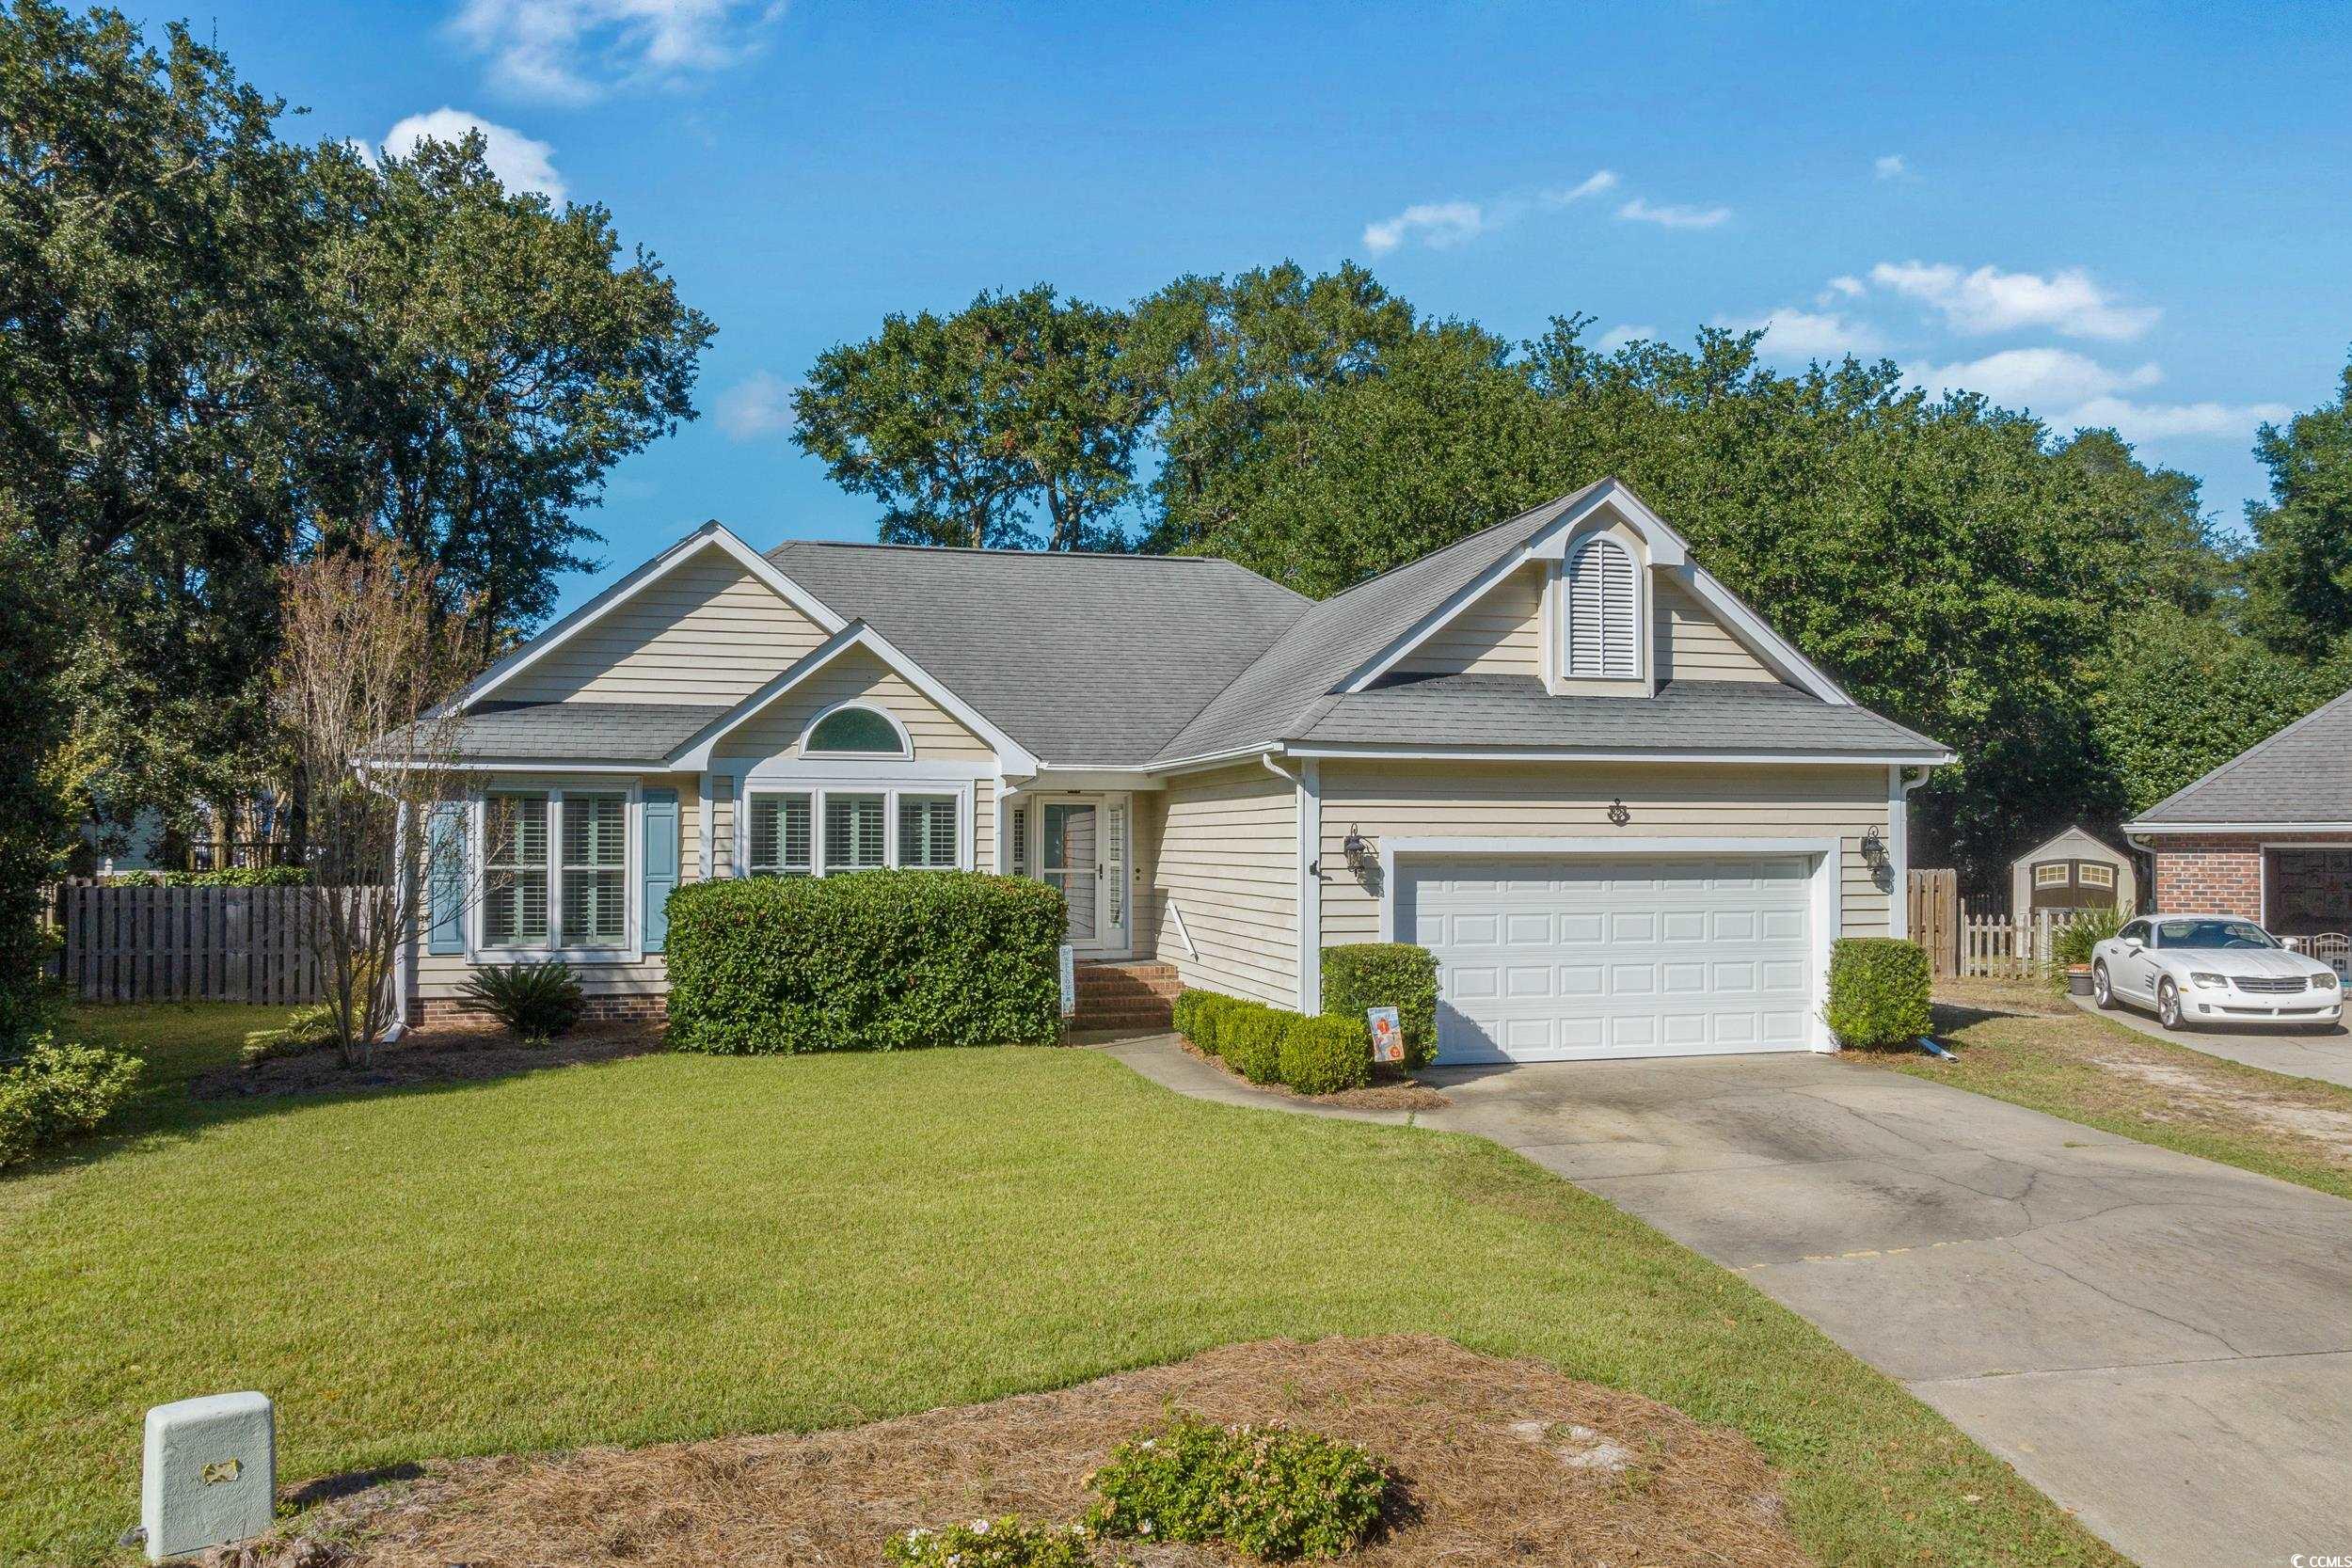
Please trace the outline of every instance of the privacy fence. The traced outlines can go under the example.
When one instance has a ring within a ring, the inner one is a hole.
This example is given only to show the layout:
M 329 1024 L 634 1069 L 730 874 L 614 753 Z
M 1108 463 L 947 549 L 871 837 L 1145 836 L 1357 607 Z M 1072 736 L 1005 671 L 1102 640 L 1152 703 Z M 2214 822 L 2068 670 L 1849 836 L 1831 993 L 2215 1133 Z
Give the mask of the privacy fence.
M 2042 973 L 2053 960 L 2056 933 L 2078 911 L 2044 910 L 2019 915 L 1994 908 L 1966 906 L 1960 898 L 1956 872 L 1948 868 L 1911 871 L 1907 891 L 1910 938 L 1928 951 L 1935 977 L 2031 978 Z
M 110 887 L 69 885 L 56 890 L 55 919 L 63 942 L 58 974 L 70 993 L 87 1002 L 208 1001 L 292 1004 L 320 1000 L 325 993 L 319 965 L 304 937 L 307 925 L 315 918 L 314 891 L 303 888 Z

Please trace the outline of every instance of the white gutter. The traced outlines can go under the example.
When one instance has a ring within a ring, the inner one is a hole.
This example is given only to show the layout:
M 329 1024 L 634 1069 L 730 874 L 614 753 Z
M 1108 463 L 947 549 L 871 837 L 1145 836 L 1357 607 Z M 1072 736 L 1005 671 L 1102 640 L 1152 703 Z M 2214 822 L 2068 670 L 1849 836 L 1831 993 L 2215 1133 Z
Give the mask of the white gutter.
M 2122 830 L 2127 836 L 2183 834 L 2265 834 L 2284 832 L 2336 832 L 2352 833 L 2352 822 L 2136 822 L 2123 823 Z

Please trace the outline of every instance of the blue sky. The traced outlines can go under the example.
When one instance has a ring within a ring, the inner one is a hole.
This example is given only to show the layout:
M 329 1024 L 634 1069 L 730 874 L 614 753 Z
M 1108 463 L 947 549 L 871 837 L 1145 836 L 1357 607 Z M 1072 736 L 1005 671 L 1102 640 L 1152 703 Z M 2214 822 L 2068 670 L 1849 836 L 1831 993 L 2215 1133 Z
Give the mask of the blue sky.
M 824 347 L 872 334 L 886 311 L 961 306 L 981 289 L 1049 281 L 1067 293 L 1120 304 L 1185 272 L 1224 273 L 1288 258 L 1317 271 L 1355 257 L 1419 307 L 1523 338 L 1566 311 L 1685 342 L 1701 323 L 1772 324 L 1765 348 L 1786 361 L 1851 347 L 2071 424 L 2112 421 L 2147 454 L 2200 475 L 2209 509 L 2233 525 L 2264 479 L 2248 451 L 2258 421 L 2330 399 L 2352 336 L 2346 10 L 2323 5 L 1851 7 L 1673 0 L 1617 6 L 876 6 L 717 0 L 228 0 L 196 18 L 254 83 L 311 111 L 288 133 L 382 142 L 483 122 L 504 175 L 612 207 L 625 239 L 650 246 L 721 330 L 704 363 L 700 420 L 619 468 L 593 522 L 624 565 L 710 515 L 754 539 L 871 536 L 874 508 L 835 489 L 788 441 L 787 388 Z

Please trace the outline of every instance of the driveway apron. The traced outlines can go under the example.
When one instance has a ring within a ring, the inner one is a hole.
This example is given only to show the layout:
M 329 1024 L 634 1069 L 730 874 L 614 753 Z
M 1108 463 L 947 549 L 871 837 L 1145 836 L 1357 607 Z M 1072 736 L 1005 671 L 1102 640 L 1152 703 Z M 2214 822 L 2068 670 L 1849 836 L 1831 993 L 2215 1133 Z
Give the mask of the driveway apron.
M 2285 1567 L 2296 1555 L 2352 1554 L 2352 1203 L 1847 1059 L 1798 1054 L 1441 1070 L 1429 1075 L 1454 1102 L 1411 1123 L 1486 1136 L 1619 1206 L 1754 1283 L 1933 1406 L 2145 1568 Z M 1180 1090 L 1298 1110 L 1300 1102 L 1248 1091 L 1159 1036 L 1108 1048 L 1148 1076 Z

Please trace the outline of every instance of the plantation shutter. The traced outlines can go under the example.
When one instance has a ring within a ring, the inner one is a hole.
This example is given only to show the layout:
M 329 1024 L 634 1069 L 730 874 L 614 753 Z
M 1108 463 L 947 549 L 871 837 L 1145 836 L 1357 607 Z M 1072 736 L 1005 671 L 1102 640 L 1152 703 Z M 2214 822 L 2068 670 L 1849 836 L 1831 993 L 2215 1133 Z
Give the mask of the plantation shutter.
M 663 952 L 666 940 L 666 899 L 678 883 L 680 868 L 679 804 L 674 787 L 644 790 L 641 804 L 643 951 L 649 953 Z
M 434 955 L 456 955 L 464 953 L 463 914 L 467 860 L 464 851 L 464 804 L 444 801 L 428 807 L 425 875 L 428 885 L 427 951 Z
M 1637 640 L 1638 604 L 1635 570 L 1630 554 L 1613 539 L 1597 538 L 1587 541 L 1579 550 L 1571 566 L 1568 593 L 1567 675 L 1581 678 L 1636 678 L 1640 673 Z

